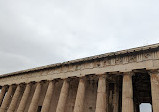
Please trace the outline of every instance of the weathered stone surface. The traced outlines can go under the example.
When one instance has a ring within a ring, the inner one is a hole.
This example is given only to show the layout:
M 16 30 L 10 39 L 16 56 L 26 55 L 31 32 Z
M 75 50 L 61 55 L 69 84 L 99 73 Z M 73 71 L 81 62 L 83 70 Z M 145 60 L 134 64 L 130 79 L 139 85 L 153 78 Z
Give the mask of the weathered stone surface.
M 154 72 L 150 72 L 151 76 L 151 82 L 152 96 L 153 112 L 159 112 L 159 71 L 152 71 Z
M 80 78 L 80 79 L 77 92 L 75 104 L 74 108 L 74 112 L 83 112 L 83 111 L 84 103 L 83 105 L 85 96 L 86 83 L 86 79 L 82 78 Z
M 37 110 L 38 102 L 40 98 L 41 88 L 41 84 L 42 83 L 38 82 L 36 87 L 35 92 L 32 99 L 28 112 L 36 112 Z
M 139 105 L 144 102 L 151 103 L 153 108 L 153 112 L 159 112 L 159 48 L 159 44 L 152 45 L 136 48 L 121 51 L 99 55 L 56 64 L 31 69 L 12 73 L 8 74 L 0 75 L 0 85 L 1 89 L 0 94 L 0 112 L 139 112 Z
M 68 91 L 69 87 L 69 83 L 67 79 L 65 79 L 63 83 L 63 84 L 60 95 L 57 107 L 56 112 L 64 112 L 65 111 L 65 107 L 68 94 L 69 89 Z
M 54 83 L 51 81 L 50 80 L 48 87 L 45 97 L 42 107 L 42 108 L 41 112 L 48 112 L 49 110 L 51 100 L 53 92 L 54 87 Z
M 4 102 L 3 100 L 2 104 L 0 108 L 0 112 L 6 112 L 7 109 L 10 102 L 12 93 L 13 93 L 13 85 L 11 85 L 8 90 L 7 93 L 7 94 L 4 98 Z
M 31 84 L 27 84 L 25 90 L 23 94 L 23 96 L 18 107 L 17 112 L 23 112 L 26 106 L 27 101 L 31 90 Z
M 97 95 L 96 107 L 96 111 L 94 112 L 106 112 L 106 77 L 104 76 L 99 76 L 98 86 Z
M 21 91 L 20 92 L 21 88 L 20 85 L 18 85 L 15 92 L 10 104 L 10 105 L 7 112 L 14 112 L 16 108 L 17 102 L 20 95 Z
M 133 88 L 132 84 L 133 86 L 132 81 L 132 74 L 130 73 L 125 73 L 123 77 L 123 81 L 122 96 L 122 112 L 134 112 L 134 108 L 133 95 Z

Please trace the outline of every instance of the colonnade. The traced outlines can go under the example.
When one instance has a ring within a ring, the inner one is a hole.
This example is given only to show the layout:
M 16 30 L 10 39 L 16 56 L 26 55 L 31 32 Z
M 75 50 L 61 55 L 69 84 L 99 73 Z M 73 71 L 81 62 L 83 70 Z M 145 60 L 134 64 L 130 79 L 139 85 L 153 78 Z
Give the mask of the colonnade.
M 0 103 L 1 107 L 0 108 L 0 112 L 15 112 L 15 108 L 17 112 L 24 112 L 27 101 L 30 95 L 31 89 L 33 83 L 27 83 L 25 87 L 23 94 L 20 101 L 19 105 L 17 106 L 18 99 L 21 93 L 22 85 L 24 85 L 24 84 L 5 86 L 2 87 L 0 95 Z M 132 79 L 133 73 L 131 72 L 127 72 L 122 74 L 123 75 L 122 86 L 122 112 L 134 112 L 133 93 L 133 88 Z M 95 112 L 106 112 L 107 108 L 107 103 L 108 103 L 106 99 L 107 97 L 107 87 L 106 89 L 107 83 L 107 79 L 106 81 L 107 75 L 105 74 L 100 74 L 102 75 L 97 75 L 98 77 L 98 87 L 97 92 L 96 107 Z M 84 102 L 85 97 L 86 85 L 87 81 L 85 77 L 80 77 L 75 101 L 74 108 L 73 112 L 83 112 Z M 159 72 L 154 71 L 156 72 L 150 72 L 151 81 L 152 97 L 153 112 L 159 112 Z M 67 102 L 67 98 L 69 89 L 69 77 L 68 79 L 64 79 L 59 98 L 56 110 L 56 112 L 65 112 L 65 106 Z M 54 89 L 55 83 L 54 79 L 53 81 L 49 81 L 48 84 L 47 90 L 45 96 L 42 107 L 41 112 L 49 112 L 50 104 Z M 42 90 L 42 83 L 37 81 L 35 91 L 33 96 L 29 107 L 28 112 L 37 112 L 38 102 L 40 98 L 40 94 Z M 116 112 L 118 112 L 118 108 L 116 108 Z M 14 89 L 15 85 L 16 87 L 15 92 Z

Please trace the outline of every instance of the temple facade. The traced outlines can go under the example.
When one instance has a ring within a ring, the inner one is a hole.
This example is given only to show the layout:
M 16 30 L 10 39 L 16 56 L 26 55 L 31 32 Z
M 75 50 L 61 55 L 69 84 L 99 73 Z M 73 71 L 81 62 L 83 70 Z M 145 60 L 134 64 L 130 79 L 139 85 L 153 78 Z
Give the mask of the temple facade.
M 125 50 L 94 56 L 81 59 L 74 60 L 66 62 L 49 65 L 31 69 L 16 72 L 7 74 L 0 75 L 0 112 L 140 112 L 139 105 L 142 103 L 151 103 L 153 112 L 159 112 L 159 43 L 151 45 Z

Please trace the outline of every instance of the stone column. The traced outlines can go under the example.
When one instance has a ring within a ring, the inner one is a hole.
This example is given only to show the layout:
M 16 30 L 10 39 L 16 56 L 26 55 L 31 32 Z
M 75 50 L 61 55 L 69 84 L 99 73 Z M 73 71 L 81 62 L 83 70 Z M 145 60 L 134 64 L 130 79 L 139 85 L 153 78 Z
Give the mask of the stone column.
M 63 85 L 61 91 L 59 99 L 57 106 L 56 112 L 64 112 L 65 111 L 65 107 L 67 99 L 68 94 L 69 84 L 68 79 L 64 79 Z
M 38 104 L 39 98 L 40 98 L 41 88 L 41 84 L 42 83 L 38 82 L 33 96 L 30 106 L 28 112 L 36 112 Z
M 84 78 L 80 78 L 77 92 L 75 104 L 74 108 L 74 112 L 83 112 L 83 107 L 85 95 L 86 81 L 86 79 Z
M 17 102 L 21 92 L 21 89 L 20 85 L 18 85 L 14 94 L 11 102 L 7 112 L 14 112 L 16 108 Z
M 13 92 L 13 85 L 10 85 L 7 93 L 5 97 L 3 102 L 2 103 L 0 110 L 0 112 L 6 112 L 8 106 L 10 102 L 11 96 Z
M 0 105 L 1 105 L 6 92 L 7 87 L 5 86 L 3 86 L 1 90 L 0 97 Z
M 41 112 L 49 112 L 49 109 L 51 101 L 52 95 L 53 95 L 54 83 L 53 81 L 49 81 L 48 89 L 47 90 L 44 101 L 43 103 Z
M 152 100 L 152 104 L 153 112 L 159 112 L 159 70 L 155 70 L 157 71 L 152 71 L 150 72 L 151 82 L 151 86 Z
M 134 107 L 133 96 L 133 92 L 132 77 L 133 73 L 131 72 L 126 72 L 128 73 L 124 73 L 123 78 L 123 86 L 122 90 L 123 88 L 122 93 L 122 112 L 134 112 Z
M 21 100 L 19 106 L 17 110 L 17 112 L 24 112 L 25 107 L 27 102 L 27 100 L 29 96 L 29 94 L 31 90 L 31 83 L 30 83 L 28 84 L 27 84 L 24 92 Z
M 99 76 L 98 86 L 97 95 L 96 108 L 95 112 L 106 112 L 106 76 L 102 75 Z

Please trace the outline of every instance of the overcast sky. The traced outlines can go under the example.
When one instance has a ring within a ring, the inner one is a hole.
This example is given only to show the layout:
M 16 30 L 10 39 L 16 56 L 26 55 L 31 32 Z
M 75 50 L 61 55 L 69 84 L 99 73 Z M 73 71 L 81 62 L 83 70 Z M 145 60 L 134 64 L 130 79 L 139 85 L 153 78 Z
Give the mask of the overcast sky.
M 0 74 L 2 74 L 17 71 L 34 67 L 46 65 L 89 56 L 130 48 L 140 46 L 157 43 L 159 42 L 159 0 L 24 0 L 0 0 Z

